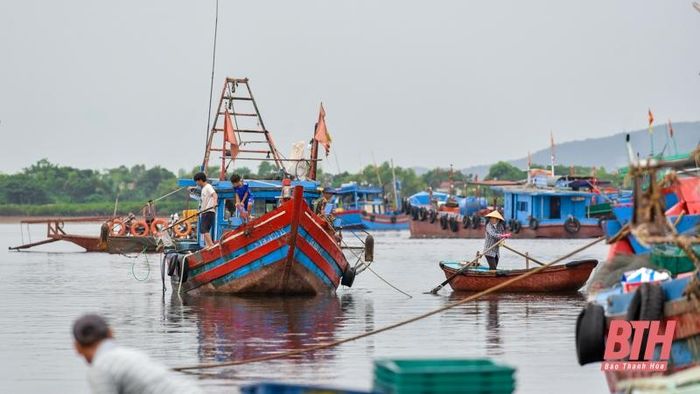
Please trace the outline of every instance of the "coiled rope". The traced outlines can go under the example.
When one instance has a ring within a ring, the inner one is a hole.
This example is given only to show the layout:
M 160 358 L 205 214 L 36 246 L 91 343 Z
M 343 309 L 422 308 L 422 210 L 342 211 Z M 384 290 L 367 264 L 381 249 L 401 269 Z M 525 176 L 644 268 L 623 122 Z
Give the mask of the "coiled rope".
M 533 269 L 521 275 L 485 290 L 456 301 L 445 306 L 405 320 L 374 330 L 343 339 L 278 354 L 274 354 L 235 361 L 212 363 L 207 363 L 173 368 L 174 371 L 179 371 L 198 370 L 241 365 L 286 358 L 297 355 L 319 350 L 330 348 L 367 337 L 371 336 L 403 326 L 426 318 L 440 313 L 490 294 L 537 273 L 549 267 L 573 256 L 605 239 L 605 237 L 600 237 L 577 249 L 548 263 Z

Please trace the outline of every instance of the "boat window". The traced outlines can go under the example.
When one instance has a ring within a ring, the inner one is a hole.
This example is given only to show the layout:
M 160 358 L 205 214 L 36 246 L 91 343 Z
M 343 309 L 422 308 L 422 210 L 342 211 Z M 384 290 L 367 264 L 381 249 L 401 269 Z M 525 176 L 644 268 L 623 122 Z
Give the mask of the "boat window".
M 528 211 L 528 202 L 526 201 L 521 201 L 517 202 L 517 210 L 523 212 L 524 212 Z

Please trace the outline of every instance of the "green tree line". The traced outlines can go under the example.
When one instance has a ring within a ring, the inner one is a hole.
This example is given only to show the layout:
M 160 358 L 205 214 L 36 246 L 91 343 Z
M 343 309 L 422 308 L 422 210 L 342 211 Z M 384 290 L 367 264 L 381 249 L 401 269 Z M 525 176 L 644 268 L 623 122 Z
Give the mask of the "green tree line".
M 0 215 L 107 215 L 112 213 L 118 198 L 118 213 L 138 212 L 146 201 L 157 198 L 177 189 L 177 178 L 190 178 L 199 169 L 181 170 L 176 174 L 160 166 L 148 168 L 144 165 L 126 166 L 103 170 L 81 169 L 55 164 L 44 159 L 14 174 L 0 174 Z M 409 196 L 430 187 L 436 189 L 452 183 L 460 193 L 464 193 L 464 187 L 477 177 L 455 170 L 440 168 L 434 168 L 419 176 L 413 169 L 396 166 L 393 170 L 401 186 L 402 196 Z M 344 172 L 337 174 L 329 174 L 320 169 L 318 178 L 322 185 L 336 187 L 348 182 L 381 186 L 393 198 L 392 167 L 388 161 L 376 166 L 370 164 L 356 173 Z M 512 180 L 524 180 L 527 172 L 505 162 L 499 162 L 491 166 L 485 179 Z M 192 206 L 185 193 L 181 191 L 157 203 L 160 214 L 172 212 Z M 262 161 L 256 172 L 246 167 L 238 167 L 234 171 L 247 179 L 269 179 L 278 175 L 274 165 Z M 554 171 L 558 174 L 592 175 L 594 168 L 557 166 Z M 622 185 L 622 177 L 615 173 L 607 173 L 603 168 L 595 170 L 595 174 L 601 179 L 611 181 L 616 185 Z M 209 168 L 210 176 L 215 178 L 219 170 L 215 167 Z

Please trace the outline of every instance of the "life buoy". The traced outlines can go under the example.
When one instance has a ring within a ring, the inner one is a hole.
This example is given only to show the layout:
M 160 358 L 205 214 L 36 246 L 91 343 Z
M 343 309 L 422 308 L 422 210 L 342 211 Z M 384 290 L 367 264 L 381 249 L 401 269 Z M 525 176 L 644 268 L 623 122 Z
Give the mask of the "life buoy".
M 126 227 L 124 223 L 121 219 L 116 218 L 108 222 L 109 228 L 109 235 L 114 236 L 121 236 L 125 235 L 126 231 Z
M 535 230 L 537 230 L 539 226 L 539 222 L 538 221 L 536 218 L 532 217 L 529 221 L 529 225 L 530 229 Z
M 463 216 L 462 220 L 462 224 L 464 229 L 468 229 L 469 228 L 471 224 L 470 217 L 468 216 Z
M 188 237 L 191 233 L 192 231 L 192 227 L 189 221 L 184 221 L 186 222 L 179 223 L 173 227 L 173 231 L 176 237 L 179 238 L 184 238 Z
M 443 230 L 448 228 L 448 220 L 446 215 L 441 215 L 440 218 L 440 225 Z
M 390 222 L 393 224 L 395 224 L 397 221 L 396 215 L 392 215 L 390 219 Z
M 471 218 L 471 225 L 472 229 L 478 229 L 481 221 L 479 216 L 475 215 L 474 214 Z
M 459 228 L 456 217 L 455 216 L 451 216 L 449 219 L 449 226 L 452 232 L 456 232 L 460 229 Z
M 156 235 L 160 234 L 164 229 L 168 227 L 168 221 L 162 218 L 159 218 L 154 220 L 151 224 L 150 229 L 150 233 Z
M 521 224 L 518 220 L 513 220 L 512 225 L 512 232 L 518 234 L 521 229 L 522 225 Z
M 567 232 L 571 234 L 575 234 L 579 232 L 581 227 L 581 225 L 579 221 L 574 217 L 570 217 L 564 222 L 564 227 Z
M 434 223 L 435 222 L 437 218 L 437 214 L 436 212 L 431 210 L 429 213 L 429 221 L 430 223 Z
M 583 309 L 577 318 L 576 327 L 576 347 L 577 357 L 580 365 L 603 361 L 605 349 L 605 342 L 606 320 L 603 307 L 594 303 L 588 303 Z
M 146 222 L 142 220 L 134 222 L 131 226 L 130 233 L 133 236 L 148 236 L 150 231 L 148 226 Z

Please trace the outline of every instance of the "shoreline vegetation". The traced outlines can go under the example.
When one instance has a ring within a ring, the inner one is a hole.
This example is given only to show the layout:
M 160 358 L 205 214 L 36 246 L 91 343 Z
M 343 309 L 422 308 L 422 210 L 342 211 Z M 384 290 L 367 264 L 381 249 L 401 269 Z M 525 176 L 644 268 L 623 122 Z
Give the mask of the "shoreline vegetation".
M 199 169 L 179 170 L 177 174 L 159 166 L 147 168 L 143 165 L 125 166 L 102 170 L 81 169 L 58 165 L 44 159 L 14 174 L 0 174 L 0 216 L 2 222 L 17 221 L 31 217 L 112 216 L 118 199 L 117 216 L 122 216 L 132 212 L 139 217 L 144 204 L 151 199 L 156 199 L 177 189 L 177 178 L 190 178 Z M 401 195 L 406 197 L 430 187 L 434 189 L 446 189 L 452 184 L 460 194 L 470 195 L 476 192 L 476 187 L 469 183 L 479 180 L 476 176 L 445 168 L 434 168 L 420 175 L 410 168 L 395 167 L 396 178 L 400 184 Z M 319 171 L 318 179 L 321 185 L 337 187 L 350 181 L 382 186 L 387 193 L 392 192 L 392 169 L 388 161 L 376 166 L 370 165 L 355 173 L 343 172 L 335 175 Z M 188 198 L 186 190 L 182 190 L 155 203 L 160 217 L 189 208 L 196 208 L 196 203 Z M 608 173 L 602 168 L 555 166 L 556 174 L 595 175 L 618 186 L 622 185 L 623 177 L 616 173 Z M 527 176 L 525 171 L 505 162 L 499 162 L 491 166 L 485 179 L 512 180 L 524 180 Z M 256 172 L 246 167 L 240 167 L 234 170 L 246 179 L 273 179 L 279 176 L 270 162 L 262 162 Z M 498 197 L 490 189 L 480 188 L 480 195 L 491 198 Z M 210 174 L 218 174 L 218 168 L 209 168 Z

